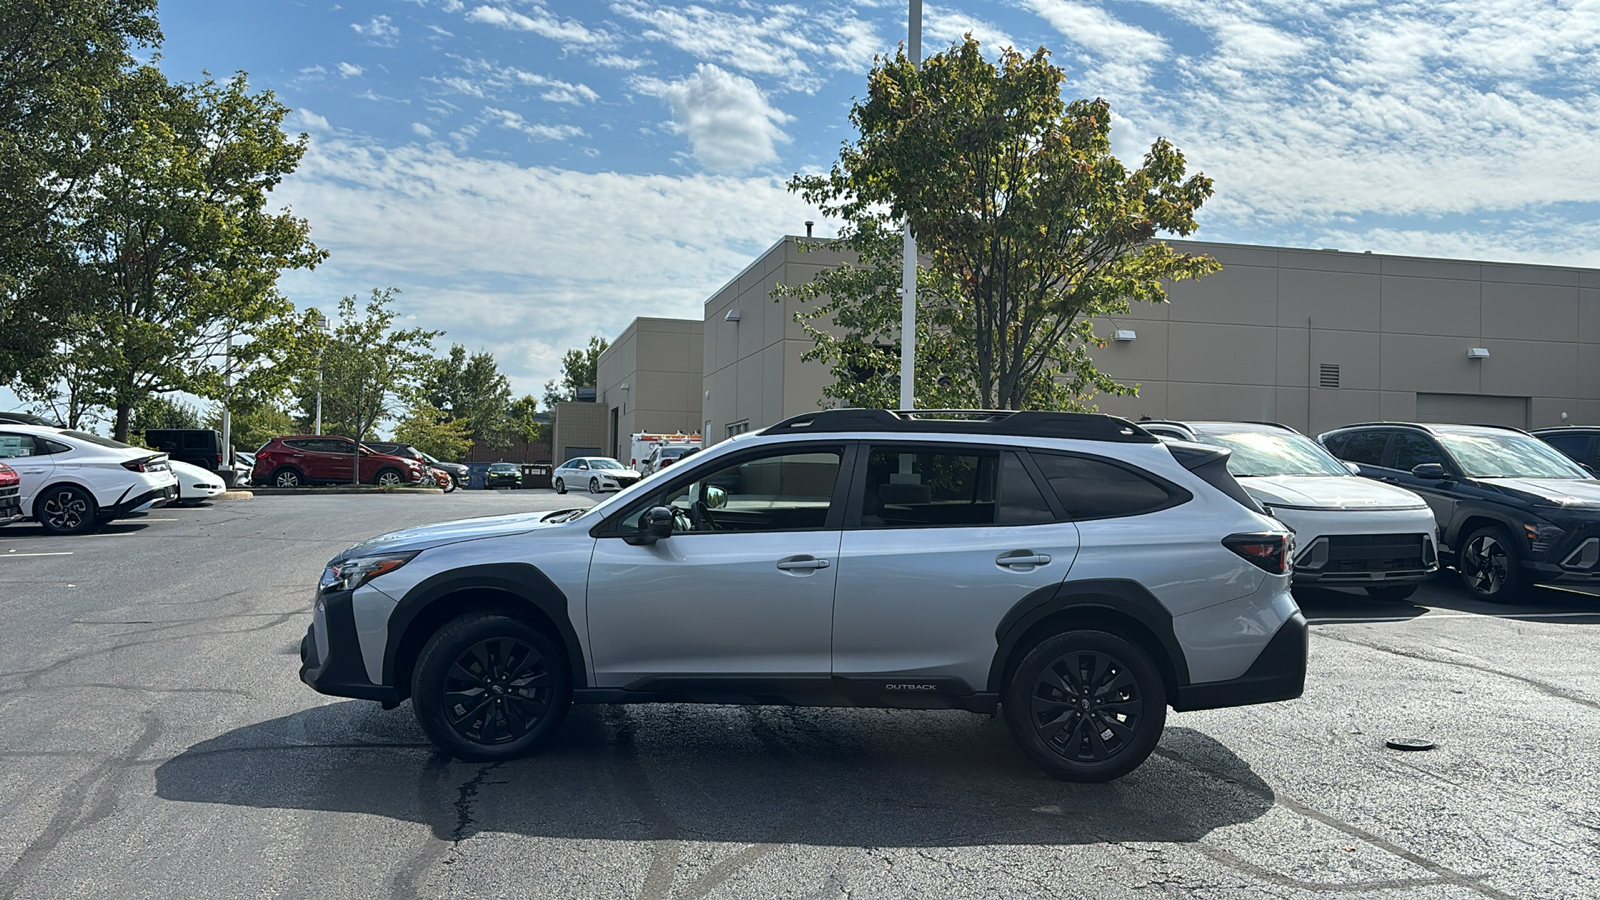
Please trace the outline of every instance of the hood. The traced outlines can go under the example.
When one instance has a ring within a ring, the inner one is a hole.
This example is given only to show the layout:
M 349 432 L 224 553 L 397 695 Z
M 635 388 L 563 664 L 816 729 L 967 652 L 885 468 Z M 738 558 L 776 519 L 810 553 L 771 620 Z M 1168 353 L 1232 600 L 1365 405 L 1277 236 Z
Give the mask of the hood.
M 1425 508 L 1427 504 L 1418 495 L 1405 489 L 1358 476 L 1258 476 L 1237 478 L 1239 484 L 1259 502 L 1265 505 L 1322 509 L 1363 509 L 1367 510 Z
M 551 516 L 555 511 L 536 512 L 459 520 L 395 531 L 372 538 L 348 549 L 338 555 L 335 560 L 389 552 L 418 551 L 463 541 L 524 533 L 538 529 L 551 527 L 551 523 L 541 522 L 544 517 Z
M 1524 495 L 1536 503 L 1575 509 L 1600 510 L 1600 479 L 1485 478 L 1476 480 L 1479 485 L 1507 493 Z

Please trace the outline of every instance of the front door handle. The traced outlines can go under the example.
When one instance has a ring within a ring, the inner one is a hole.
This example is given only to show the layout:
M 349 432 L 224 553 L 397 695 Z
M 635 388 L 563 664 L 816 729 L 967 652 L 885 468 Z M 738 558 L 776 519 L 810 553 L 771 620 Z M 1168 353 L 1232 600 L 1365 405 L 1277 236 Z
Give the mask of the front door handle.
M 1029 567 L 1046 565 L 1052 560 L 1048 554 L 1039 554 L 1028 551 L 1014 551 L 1011 553 L 1003 554 L 996 558 L 996 563 L 1001 566 L 1010 567 Z
M 806 555 L 784 558 L 775 564 L 778 569 L 787 571 L 798 570 L 814 570 L 827 568 L 830 564 L 828 560 L 816 558 Z

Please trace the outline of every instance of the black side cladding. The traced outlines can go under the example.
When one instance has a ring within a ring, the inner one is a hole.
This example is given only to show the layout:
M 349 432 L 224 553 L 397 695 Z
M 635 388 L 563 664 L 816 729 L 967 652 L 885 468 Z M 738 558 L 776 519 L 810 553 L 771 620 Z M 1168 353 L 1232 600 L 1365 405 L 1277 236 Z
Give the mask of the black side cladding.
M 1195 444 L 1169 443 L 1167 447 L 1177 461 L 1204 481 L 1252 511 L 1262 514 L 1267 512 L 1238 483 L 1227 469 L 1227 462 L 1232 452 L 1223 448 Z

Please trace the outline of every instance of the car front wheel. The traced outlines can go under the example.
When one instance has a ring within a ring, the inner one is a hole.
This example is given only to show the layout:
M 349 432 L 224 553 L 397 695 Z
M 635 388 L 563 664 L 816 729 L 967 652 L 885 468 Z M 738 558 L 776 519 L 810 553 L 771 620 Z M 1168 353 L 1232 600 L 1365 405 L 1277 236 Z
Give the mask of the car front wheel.
M 1471 594 L 1479 599 L 1500 603 L 1510 603 L 1518 601 L 1526 586 L 1520 567 L 1520 553 L 1508 533 L 1498 526 L 1484 526 L 1472 532 L 1462 544 L 1457 563 L 1463 584 Z
M 443 752 L 465 761 L 486 762 L 505 760 L 529 754 L 547 742 L 560 725 L 571 703 L 571 674 L 565 654 L 556 643 L 526 621 L 492 613 L 468 613 L 446 624 L 426 643 L 417 660 L 412 683 L 412 706 L 421 727 Z
M 559 494 L 566 494 L 566 488 L 563 479 L 557 478 L 554 483 L 555 491 Z
M 600 492 L 600 485 L 597 478 L 591 478 L 589 485 L 589 492 L 592 494 Z
M 1007 724 L 1022 750 L 1048 774 L 1069 781 L 1100 782 L 1118 778 L 1140 765 L 1155 748 L 1164 727 L 1166 712 L 1165 686 L 1154 663 L 1142 649 L 1125 638 L 1106 632 L 1085 630 L 1062 633 L 1042 640 L 1023 658 L 1005 687 L 1002 698 Z
M 92 529 L 97 523 L 98 508 L 94 498 L 82 488 L 70 485 L 62 485 L 51 488 L 35 500 L 36 519 L 47 532 L 59 535 L 69 535 L 82 533 Z
M 384 487 L 397 487 L 404 484 L 405 480 L 401 473 L 392 469 L 384 469 L 377 474 L 374 481 L 376 485 Z

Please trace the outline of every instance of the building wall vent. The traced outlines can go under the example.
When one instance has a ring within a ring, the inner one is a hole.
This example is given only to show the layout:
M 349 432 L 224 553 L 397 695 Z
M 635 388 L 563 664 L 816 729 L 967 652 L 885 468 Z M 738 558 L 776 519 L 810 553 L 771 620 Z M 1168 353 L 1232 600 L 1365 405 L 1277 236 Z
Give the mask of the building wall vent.
M 1340 385 L 1340 364 L 1320 364 L 1320 387 L 1326 389 L 1338 389 Z

